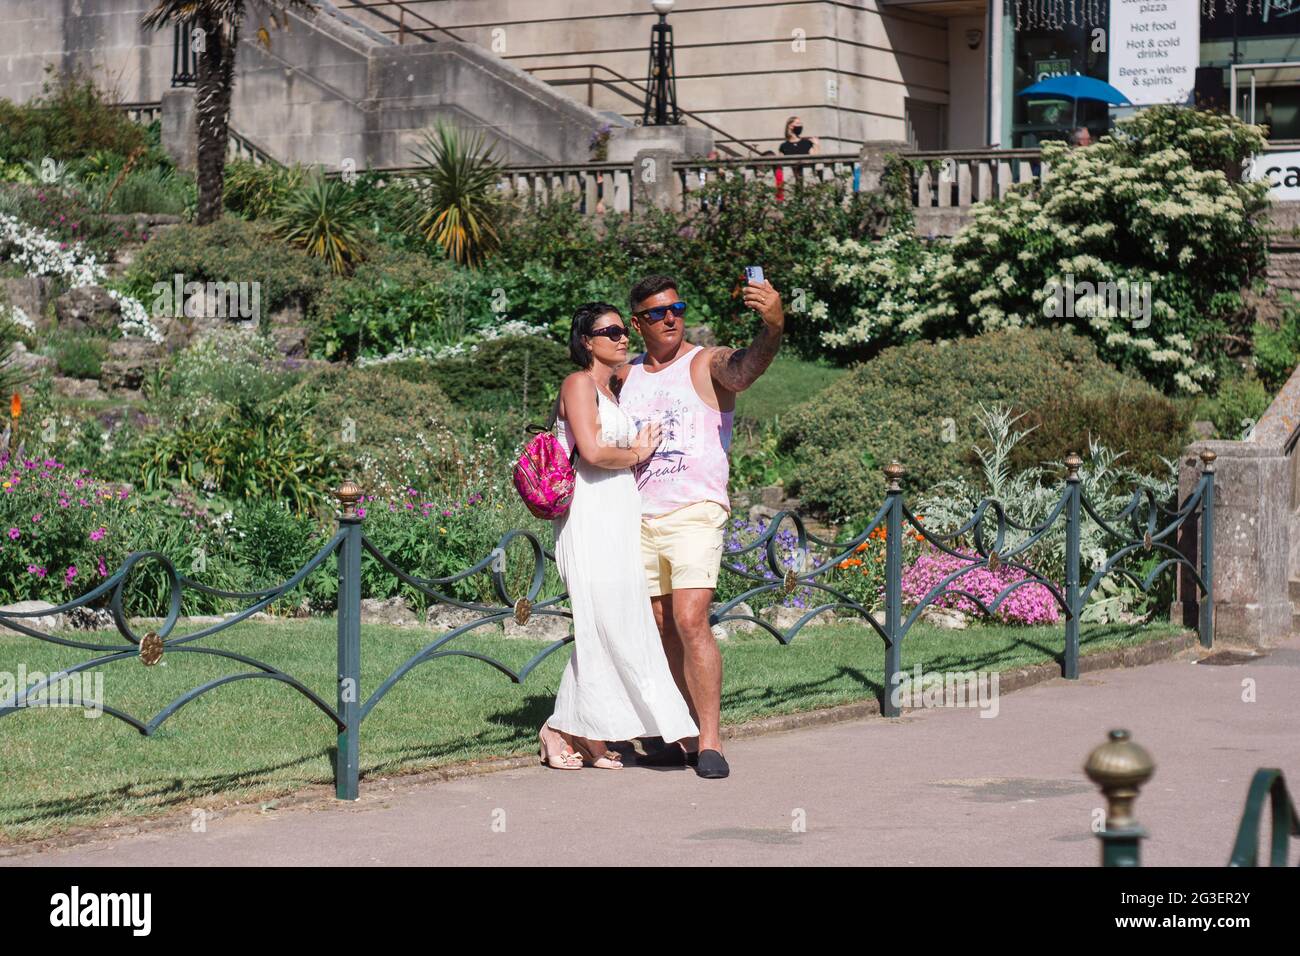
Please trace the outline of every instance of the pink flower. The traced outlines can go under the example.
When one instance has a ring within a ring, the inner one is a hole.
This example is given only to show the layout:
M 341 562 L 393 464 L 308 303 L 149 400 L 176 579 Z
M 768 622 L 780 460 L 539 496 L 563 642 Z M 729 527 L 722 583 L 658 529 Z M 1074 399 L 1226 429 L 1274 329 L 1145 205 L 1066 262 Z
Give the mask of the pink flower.
M 89 540 L 93 542 L 99 542 L 106 534 L 108 529 L 101 527 L 90 533 Z
M 366 514 L 366 509 L 362 507 L 357 507 L 357 516 L 360 518 L 364 518 Z
M 33 523 L 38 523 L 42 520 L 43 514 L 37 513 L 33 515 L 31 519 Z
M 16 528 L 10 528 L 9 533 L 9 538 L 12 540 L 17 540 L 21 536 L 21 532 Z
M 106 566 L 105 561 L 103 556 L 98 556 L 98 572 L 101 577 L 105 577 L 109 575 Z
M 66 569 L 65 576 L 65 585 L 70 585 L 77 574 L 77 569 L 75 565 L 71 565 Z
M 35 574 L 42 579 L 46 576 L 47 572 L 46 568 L 33 565 L 28 565 L 27 569 L 29 573 Z

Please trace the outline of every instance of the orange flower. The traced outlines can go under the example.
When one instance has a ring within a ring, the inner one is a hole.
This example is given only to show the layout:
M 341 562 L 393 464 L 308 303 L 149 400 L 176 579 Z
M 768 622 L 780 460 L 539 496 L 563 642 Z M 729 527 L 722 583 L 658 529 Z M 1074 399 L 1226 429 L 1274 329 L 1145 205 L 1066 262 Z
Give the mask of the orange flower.
M 917 533 L 914 535 L 914 539 L 919 542 L 924 541 L 924 537 L 921 533 Z
M 855 548 L 855 552 L 861 552 L 866 550 L 868 546 L 868 542 L 864 541 Z
M 16 392 L 12 394 L 10 408 L 11 418 L 16 420 L 21 416 L 22 410 L 22 402 L 19 393 Z

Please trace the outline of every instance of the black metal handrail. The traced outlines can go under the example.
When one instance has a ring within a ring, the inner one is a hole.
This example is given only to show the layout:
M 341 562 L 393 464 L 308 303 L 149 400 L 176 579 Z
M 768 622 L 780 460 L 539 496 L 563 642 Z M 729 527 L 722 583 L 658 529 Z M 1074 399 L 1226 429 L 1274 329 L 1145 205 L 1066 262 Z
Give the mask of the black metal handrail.
M 553 86 L 589 84 L 599 85 L 641 106 L 649 93 L 648 89 L 632 79 L 602 64 L 591 63 L 545 65 L 525 68 L 525 72 L 532 73 L 550 70 L 588 69 L 589 73 L 587 80 L 580 77 L 544 81 Z M 734 156 L 741 156 L 726 143 L 735 143 L 743 147 L 755 156 L 761 155 L 761 151 L 694 112 L 678 107 L 678 112 L 720 135 L 726 141 L 718 144 L 718 149 Z M 621 88 L 618 83 L 629 85 L 640 93 L 640 97 L 634 96 Z M 595 70 L 603 71 L 613 77 L 613 81 L 594 77 Z

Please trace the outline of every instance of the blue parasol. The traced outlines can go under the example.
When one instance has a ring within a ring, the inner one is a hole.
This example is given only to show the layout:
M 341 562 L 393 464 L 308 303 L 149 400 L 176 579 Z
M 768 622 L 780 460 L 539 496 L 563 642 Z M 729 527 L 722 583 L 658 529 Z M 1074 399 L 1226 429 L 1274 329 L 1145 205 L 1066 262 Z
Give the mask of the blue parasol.
M 1035 95 L 1049 95 L 1067 98 L 1073 100 L 1072 130 L 1077 123 L 1077 105 L 1079 100 L 1090 100 L 1103 102 L 1112 105 L 1132 105 L 1127 97 L 1113 86 L 1101 80 L 1091 77 L 1075 74 L 1051 77 L 1034 84 L 1019 92 L 1018 96 Z

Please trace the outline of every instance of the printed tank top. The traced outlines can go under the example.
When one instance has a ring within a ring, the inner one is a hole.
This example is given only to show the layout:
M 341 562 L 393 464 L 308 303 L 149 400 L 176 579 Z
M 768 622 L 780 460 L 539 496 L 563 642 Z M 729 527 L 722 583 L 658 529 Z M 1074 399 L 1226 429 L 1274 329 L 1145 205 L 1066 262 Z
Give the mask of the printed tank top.
M 702 347 L 696 346 L 659 371 L 649 372 L 644 368 L 645 353 L 633 359 L 619 395 L 619 405 L 633 417 L 638 429 L 655 420 L 662 425 L 662 440 L 652 456 L 634 471 L 642 497 L 642 517 L 659 516 L 694 502 L 710 500 L 731 511 L 727 489 L 729 473 L 728 457 L 734 413 L 714 410 L 695 392 L 690 371 L 692 360 Z

